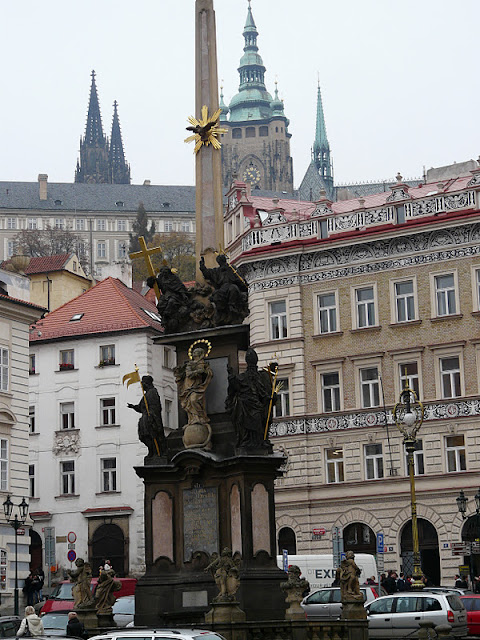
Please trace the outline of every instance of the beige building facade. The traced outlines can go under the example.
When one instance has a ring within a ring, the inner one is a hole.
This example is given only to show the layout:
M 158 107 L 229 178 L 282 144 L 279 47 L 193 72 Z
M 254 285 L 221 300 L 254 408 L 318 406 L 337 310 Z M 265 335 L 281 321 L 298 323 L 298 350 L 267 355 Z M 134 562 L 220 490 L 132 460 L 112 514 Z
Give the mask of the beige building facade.
M 272 433 L 274 443 L 287 454 L 286 473 L 277 483 L 277 510 L 279 547 L 302 553 L 331 553 L 333 528 L 338 528 L 346 549 L 376 554 L 380 566 L 412 572 L 412 544 L 410 500 L 405 451 L 391 413 L 407 378 L 426 408 L 415 455 L 420 544 L 424 572 L 437 584 L 451 584 L 454 575 L 468 558 L 452 556 L 451 542 L 477 539 L 476 518 L 461 519 L 455 500 L 462 488 L 469 498 L 467 517 L 475 513 L 473 497 L 480 483 L 480 326 L 480 212 L 479 208 L 480 168 L 460 178 L 410 188 L 399 176 L 390 192 L 332 204 L 324 197 L 316 203 L 256 198 L 244 183 L 233 184 L 225 224 L 230 253 L 249 284 L 251 340 L 263 364 L 275 358 L 280 364 L 279 378 L 282 382 Z M 377 555 L 377 534 L 384 534 L 383 552 Z M 473 567 L 478 575 L 480 558 L 473 555 Z

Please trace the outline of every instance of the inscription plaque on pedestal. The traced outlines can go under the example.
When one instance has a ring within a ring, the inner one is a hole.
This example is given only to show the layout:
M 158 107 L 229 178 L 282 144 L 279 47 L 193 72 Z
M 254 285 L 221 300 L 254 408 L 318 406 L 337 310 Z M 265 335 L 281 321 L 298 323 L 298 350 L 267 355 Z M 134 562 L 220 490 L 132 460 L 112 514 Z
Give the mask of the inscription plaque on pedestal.
M 184 561 L 190 561 L 194 551 L 204 551 L 210 554 L 214 552 L 219 552 L 218 529 L 218 492 L 216 487 L 203 487 L 199 486 L 191 489 L 183 489 L 184 542 Z

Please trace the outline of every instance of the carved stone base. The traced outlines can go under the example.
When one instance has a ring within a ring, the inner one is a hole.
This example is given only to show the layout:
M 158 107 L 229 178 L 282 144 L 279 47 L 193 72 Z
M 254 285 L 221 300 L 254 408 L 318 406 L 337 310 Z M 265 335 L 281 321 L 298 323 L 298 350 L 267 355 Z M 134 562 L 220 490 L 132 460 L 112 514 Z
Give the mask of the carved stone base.
M 184 425 L 183 437 L 182 440 L 186 449 L 195 448 L 210 450 L 212 447 L 211 439 L 212 435 L 212 431 L 210 425 L 207 423 L 197 423 Z
M 96 610 L 95 608 L 79 608 L 75 609 L 78 618 L 83 624 L 86 629 L 96 629 L 99 625 Z
M 242 622 L 246 620 L 246 615 L 244 611 L 240 609 L 238 602 L 235 601 L 231 602 L 226 602 L 212 603 L 212 607 L 205 615 L 205 622 L 208 624 L 219 623 Z
M 341 618 L 344 619 L 365 620 L 367 616 L 364 606 L 363 598 L 362 600 L 354 600 L 342 601 L 342 611 Z
M 111 613 L 99 613 L 97 614 L 98 620 L 98 627 L 104 628 L 107 627 L 115 627 L 117 626 L 114 620 L 112 611 Z

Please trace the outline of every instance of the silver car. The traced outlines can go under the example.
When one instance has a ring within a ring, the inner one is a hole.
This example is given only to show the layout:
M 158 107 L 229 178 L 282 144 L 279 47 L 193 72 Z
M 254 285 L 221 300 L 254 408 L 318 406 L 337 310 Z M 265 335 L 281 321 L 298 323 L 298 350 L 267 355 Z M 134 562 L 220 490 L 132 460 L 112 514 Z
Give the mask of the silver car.
M 381 597 L 365 605 L 367 613 L 369 632 L 369 638 L 391 638 L 406 637 L 413 638 L 418 637 L 419 622 L 423 620 L 431 620 L 435 626 L 449 624 L 452 628 L 451 635 L 458 638 L 467 636 L 467 618 L 466 611 L 458 595 L 453 593 L 434 593 L 426 592 L 404 592 Z
M 221 635 L 211 631 L 192 629 L 170 629 L 166 628 L 150 629 L 138 628 L 140 629 L 121 629 L 98 635 L 92 637 L 88 640 L 226 640 Z
M 314 591 L 304 598 L 301 605 L 304 610 L 308 620 L 332 619 L 336 619 L 340 618 L 342 610 L 341 597 L 341 592 L 340 588 L 330 587 L 332 588 L 322 588 Z M 381 588 L 376 585 L 371 586 L 361 586 L 361 590 L 364 596 L 364 602 L 368 603 L 379 597 Z

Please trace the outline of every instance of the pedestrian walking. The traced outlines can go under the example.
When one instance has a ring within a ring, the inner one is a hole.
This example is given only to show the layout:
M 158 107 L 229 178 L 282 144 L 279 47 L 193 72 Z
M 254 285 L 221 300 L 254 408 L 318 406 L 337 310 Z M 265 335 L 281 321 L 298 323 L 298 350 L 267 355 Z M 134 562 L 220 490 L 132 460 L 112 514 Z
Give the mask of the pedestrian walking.
M 397 591 L 402 592 L 406 590 L 406 584 L 403 571 L 401 572 L 399 577 L 397 581 Z
M 40 636 L 44 635 L 44 629 L 43 624 L 41 620 L 35 612 L 33 606 L 27 606 L 25 609 L 25 616 L 21 623 L 20 627 L 17 632 L 17 636 L 31 637 Z
M 86 636 L 85 628 L 82 622 L 78 619 L 77 612 L 71 611 L 68 615 L 68 622 L 66 628 L 66 633 L 67 637 L 85 638 Z

